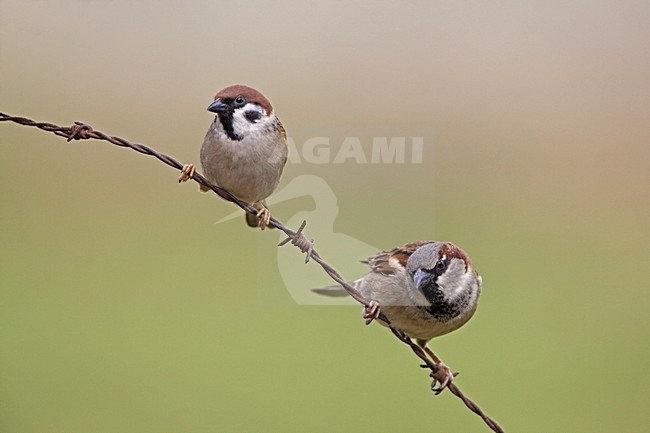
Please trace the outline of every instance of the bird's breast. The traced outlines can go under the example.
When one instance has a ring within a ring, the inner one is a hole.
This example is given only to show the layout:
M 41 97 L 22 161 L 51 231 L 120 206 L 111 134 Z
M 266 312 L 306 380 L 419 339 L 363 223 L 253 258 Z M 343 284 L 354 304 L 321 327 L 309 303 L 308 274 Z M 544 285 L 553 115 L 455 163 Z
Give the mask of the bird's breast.
M 223 132 L 210 130 L 206 136 L 201 151 L 201 162 L 204 174 L 212 182 L 227 190 L 242 200 L 249 203 L 253 203 L 268 197 L 277 186 L 286 158 L 286 145 L 273 137 L 247 137 L 239 141 L 230 140 Z

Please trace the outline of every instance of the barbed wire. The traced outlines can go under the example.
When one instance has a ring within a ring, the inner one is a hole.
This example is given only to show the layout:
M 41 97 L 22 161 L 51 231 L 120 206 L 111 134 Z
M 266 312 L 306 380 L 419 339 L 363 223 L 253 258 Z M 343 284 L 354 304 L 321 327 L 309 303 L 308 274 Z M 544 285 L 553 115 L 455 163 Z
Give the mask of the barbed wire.
M 25 117 L 13 116 L 0 112 L 0 121 L 7 121 L 40 129 L 65 138 L 69 141 L 76 140 L 93 139 L 106 141 L 121 147 L 126 147 L 146 155 L 152 156 L 171 167 L 182 170 L 184 165 L 175 159 L 142 144 L 134 143 L 122 138 L 103 133 L 82 122 L 76 122 L 71 126 L 61 126 L 45 122 L 39 122 Z M 342 286 L 356 301 L 367 307 L 369 304 L 354 287 L 347 283 L 338 272 L 321 257 L 314 247 L 314 240 L 307 239 L 303 233 L 307 221 L 302 223 L 299 229 L 295 231 L 285 226 L 272 216 L 268 226 L 277 228 L 286 234 L 287 238 L 278 244 L 279 247 L 289 243 L 297 247 L 301 252 L 306 254 L 305 263 L 312 259 L 336 282 Z M 386 323 L 391 331 L 400 341 L 409 346 L 414 353 L 425 363 L 420 366 L 430 370 L 430 376 L 435 380 L 432 384 L 432 391 L 437 380 L 441 384 L 445 379 L 445 372 L 429 358 L 423 349 L 412 341 L 405 333 L 391 326 L 390 322 L 385 315 L 380 314 L 378 319 Z M 208 188 L 225 200 L 233 202 L 247 213 L 256 215 L 259 210 L 240 200 L 226 190 L 210 183 L 206 178 L 196 171 L 191 179 Z M 456 384 L 452 382 L 446 386 L 453 394 L 460 398 L 469 409 L 482 418 L 485 423 L 495 432 L 500 432 L 504 431 L 497 423 L 483 412 L 479 406 L 463 394 Z M 439 389 L 436 394 L 443 391 Z

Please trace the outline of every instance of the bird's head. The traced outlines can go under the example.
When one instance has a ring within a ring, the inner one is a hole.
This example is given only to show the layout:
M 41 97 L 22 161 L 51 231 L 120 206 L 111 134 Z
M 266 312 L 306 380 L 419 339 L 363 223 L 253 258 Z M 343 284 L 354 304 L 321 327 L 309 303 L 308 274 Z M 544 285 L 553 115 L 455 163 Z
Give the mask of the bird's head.
M 448 242 L 433 242 L 420 247 L 409 257 L 406 267 L 408 274 L 416 288 L 421 291 L 432 304 L 442 301 L 451 302 L 476 289 L 480 290 L 481 278 L 476 272 L 469 257 L 463 250 Z
M 217 93 L 214 100 L 208 107 L 208 111 L 215 113 L 220 121 L 224 131 L 232 141 L 240 141 L 248 136 L 267 132 L 276 128 L 278 122 L 270 102 L 267 98 L 258 91 L 245 85 L 233 85 L 225 88 Z

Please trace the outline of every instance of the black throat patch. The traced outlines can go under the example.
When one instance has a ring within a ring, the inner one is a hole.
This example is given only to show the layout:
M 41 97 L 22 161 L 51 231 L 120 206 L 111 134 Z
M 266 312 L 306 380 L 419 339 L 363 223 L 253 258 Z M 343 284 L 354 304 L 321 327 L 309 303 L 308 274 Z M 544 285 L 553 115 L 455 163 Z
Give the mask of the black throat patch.
M 444 295 L 437 282 L 438 276 L 433 273 L 424 283 L 420 288 L 431 305 L 427 307 L 420 307 L 429 313 L 436 319 L 440 321 L 447 321 L 460 315 L 463 310 L 468 305 L 470 293 L 466 291 L 459 297 L 451 301 L 447 300 Z
M 230 139 L 234 141 L 241 141 L 243 138 L 243 136 L 239 135 L 234 132 L 233 123 L 233 116 L 232 111 L 228 113 L 219 113 L 217 117 L 218 117 L 223 127 L 225 132 Z

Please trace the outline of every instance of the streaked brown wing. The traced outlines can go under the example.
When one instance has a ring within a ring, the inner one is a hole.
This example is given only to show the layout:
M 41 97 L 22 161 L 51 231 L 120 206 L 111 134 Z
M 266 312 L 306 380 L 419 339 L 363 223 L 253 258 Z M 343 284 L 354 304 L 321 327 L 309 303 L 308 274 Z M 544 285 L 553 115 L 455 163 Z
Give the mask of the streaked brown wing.
M 383 251 L 368 259 L 365 263 L 369 264 L 372 271 L 385 275 L 391 275 L 397 272 L 401 272 L 406 268 L 406 264 L 410 256 L 420 247 L 427 244 L 433 243 L 435 241 L 415 241 L 389 250 Z
M 278 129 L 283 140 L 286 141 L 287 137 L 285 129 L 283 125 L 279 119 L 278 118 L 277 125 Z

